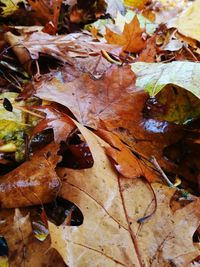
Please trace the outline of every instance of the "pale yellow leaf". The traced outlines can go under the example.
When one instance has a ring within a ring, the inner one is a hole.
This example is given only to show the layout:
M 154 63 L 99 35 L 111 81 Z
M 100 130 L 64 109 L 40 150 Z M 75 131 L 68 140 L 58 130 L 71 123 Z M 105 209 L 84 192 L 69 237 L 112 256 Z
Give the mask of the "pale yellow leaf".
M 199 17 L 200 5 L 200 0 L 196 0 L 186 11 L 179 16 L 174 26 L 177 27 L 178 31 L 182 34 L 186 36 L 194 39 L 200 41 L 200 21 Z

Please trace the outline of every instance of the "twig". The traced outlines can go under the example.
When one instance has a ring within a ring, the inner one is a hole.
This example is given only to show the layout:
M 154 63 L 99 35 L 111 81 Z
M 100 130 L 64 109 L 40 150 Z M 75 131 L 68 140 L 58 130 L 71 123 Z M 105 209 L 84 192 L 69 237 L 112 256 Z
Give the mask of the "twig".
M 168 185 L 170 187 L 176 188 L 174 185 L 169 179 L 158 163 L 155 157 L 153 155 L 150 160 L 151 162 L 160 173 L 163 179 Z

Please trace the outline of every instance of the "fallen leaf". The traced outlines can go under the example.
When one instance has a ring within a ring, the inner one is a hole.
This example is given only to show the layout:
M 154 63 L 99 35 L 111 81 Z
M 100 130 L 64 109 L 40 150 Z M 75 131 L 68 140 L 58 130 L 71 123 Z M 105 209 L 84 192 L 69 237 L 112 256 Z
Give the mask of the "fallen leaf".
M 32 135 L 35 135 L 47 129 L 53 129 L 54 135 L 54 140 L 56 143 L 60 143 L 62 141 L 66 141 L 67 138 L 70 134 L 75 128 L 75 126 L 73 122 L 63 113 L 50 106 L 43 106 L 36 108 L 36 109 L 45 113 L 46 117 L 40 121 L 32 131 Z
M 149 95 L 142 90 L 138 90 L 135 86 L 135 76 L 128 65 L 121 67 L 114 67 L 108 70 L 102 78 L 98 80 L 91 79 L 90 75 L 84 74 L 70 82 L 65 82 L 65 77 L 61 80 L 54 78 L 49 79 L 49 76 L 39 82 L 35 83 L 36 92 L 36 96 L 42 99 L 59 103 L 69 108 L 79 122 L 86 126 L 96 129 L 106 129 L 115 133 L 127 144 L 141 155 L 147 160 L 153 155 L 158 159 L 162 167 L 169 169 L 169 162 L 163 158 L 163 148 L 179 140 L 182 135 L 178 126 L 172 125 L 165 121 L 161 121 L 153 119 L 144 119 L 143 114 L 143 110 Z M 176 170 L 173 164 L 170 169 Z
M 30 160 L 25 162 L 15 169 L 7 174 L 1 177 L 0 184 L 0 202 L 2 207 L 7 208 L 21 207 L 35 205 L 52 201 L 56 196 L 59 190 L 60 186 L 60 180 L 57 175 L 55 171 L 56 164 L 60 161 L 60 156 L 56 155 L 59 148 L 59 145 L 53 143 L 48 145 L 44 148 L 33 155 Z
M 55 0 L 51 1 L 43 0 L 45 1 L 33 0 L 28 0 L 28 2 L 29 4 L 36 13 L 35 15 L 41 19 L 44 23 L 48 23 L 49 22 L 53 23 L 54 30 L 53 34 L 55 34 L 57 30 L 58 21 L 60 13 L 61 3 L 62 5 L 62 0 Z
M 105 141 L 111 145 L 109 146 L 105 146 L 106 155 L 108 155 L 114 161 L 114 165 L 117 171 L 125 177 L 127 178 L 131 178 L 144 177 L 150 182 L 155 181 L 159 176 L 151 167 L 146 161 L 146 163 L 136 157 L 126 145 L 121 142 L 118 136 L 110 132 L 103 130 L 99 130 L 98 129 L 97 134 L 99 136 Z
M 126 0 L 124 1 L 126 6 L 130 8 L 135 8 L 142 9 L 146 6 L 144 5 L 149 1 L 147 0 Z
M 88 143 L 94 158 L 94 165 L 91 169 L 83 170 L 61 169 L 58 171 L 63 179 L 63 184 L 60 195 L 76 204 L 81 210 L 84 217 L 83 224 L 78 227 L 74 227 L 63 225 L 57 226 L 49 222 L 49 229 L 53 247 L 60 253 L 67 265 L 72 266 L 165 266 L 172 264 L 180 267 L 189 265 L 193 259 L 199 255 L 199 251 L 193 244 L 192 237 L 199 225 L 200 211 L 199 207 L 200 203 L 199 199 L 193 197 L 191 203 L 184 207 L 173 212 L 170 206 L 170 200 L 176 190 L 154 182 L 152 186 L 156 196 L 156 200 L 152 192 L 146 184 L 140 180 L 136 179 L 127 179 L 115 172 L 102 147 L 104 142 L 99 139 L 91 132 L 79 124 L 78 127 Z M 139 220 L 153 211 L 155 207 L 155 201 L 158 201 L 156 210 L 148 220 L 144 220 L 142 224 L 138 223 Z
M 188 91 L 183 89 L 179 87 L 174 87 L 171 85 L 167 85 L 163 90 L 154 97 L 150 98 L 147 102 L 146 107 L 144 112 L 146 117 L 156 118 L 162 120 L 179 124 L 186 124 L 200 117 L 200 100 L 195 96 Z
M 113 44 L 117 44 L 121 46 L 123 46 L 123 50 L 127 52 L 132 52 L 136 53 L 141 51 L 141 50 L 145 48 L 146 43 L 142 35 L 145 31 L 144 30 L 140 28 L 140 24 L 138 20 L 137 16 L 135 16 L 132 21 L 128 24 L 126 23 L 124 27 L 123 33 L 121 34 L 116 33 L 107 28 L 106 29 L 105 39 L 106 39 L 108 43 Z
M 19 6 L 18 5 L 21 1 L 21 3 L 25 1 L 23 0 L 1 0 L 1 8 L 0 15 L 4 17 L 11 15 L 17 10 L 18 10 Z
M 200 36 L 199 29 L 200 25 L 199 16 L 200 0 L 196 0 L 190 7 L 181 14 L 178 17 L 176 21 L 173 26 L 177 28 L 180 33 L 186 36 L 194 39 L 198 41 L 200 41 Z
M 155 36 L 152 37 L 147 40 L 146 48 L 143 50 L 141 52 L 137 58 L 136 57 L 136 62 L 148 62 L 150 63 L 155 62 L 156 54 L 157 56 L 156 44 L 156 40 Z
M 183 88 L 189 91 L 195 95 L 200 98 L 199 80 L 200 72 L 200 65 L 199 63 L 180 61 L 168 63 L 145 63 L 139 62 L 131 64 L 133 70 L 137 77 L 136 84 L 139 88 L 143 88 L 146 91 L 152 96 L 154 96 L 158 93 L 168 84 L 172 84 Z
M 51 245 L 50 238 L 48 238 L 43 242 L 38 241 L 33 235 L 31 222 L 29 214 L 27 210 L 19 211 L 17 208 L 15 211 L 12 209 L 1 209 L 0 213 L 1 223 L 0 235 L 4 237 L 8 245 L 9 253 L 8 258 L 10 267 L 21 266 L 34 266 L 41 267 L 45 266 L 54 267 L 52 266 L 64 267 L 64 263 L 58 253 L 53 249 L 51 249 Z

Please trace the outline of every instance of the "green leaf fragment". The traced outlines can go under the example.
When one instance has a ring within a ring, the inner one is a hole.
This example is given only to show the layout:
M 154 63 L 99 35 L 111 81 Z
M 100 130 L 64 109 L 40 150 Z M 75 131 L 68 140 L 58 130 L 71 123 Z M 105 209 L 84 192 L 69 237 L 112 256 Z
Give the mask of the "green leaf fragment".
M 154 96 L 160 92 L 166 85 L 171 84 L 178 86 L 187 90 L 193 94 L 200 99 L 200 63 L 191 62 L 185 61 L 176 61 L 178 62 L 164 63 L 149 63 L 139 62 L 131 64 L 133 70 L 137 77 L 136 84 L 138 87 L 142 88 L 152 96 Z

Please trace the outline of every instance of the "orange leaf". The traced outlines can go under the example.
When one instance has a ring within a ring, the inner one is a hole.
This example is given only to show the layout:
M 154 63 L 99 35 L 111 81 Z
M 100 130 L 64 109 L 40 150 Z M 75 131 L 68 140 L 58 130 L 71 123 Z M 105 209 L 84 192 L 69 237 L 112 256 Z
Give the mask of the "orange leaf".
M 123 50 L 127 52 L 130 52 L 137 53 L 144 49 L 146 45 L 146 41 L 143 39 L 142 35 L 144 32 L 144 30 L 140 28 L 140 24 L 138 19 L 136 15 L 129 24 L 126 23 L 122 34 L 118 34 L 114 32 L 107 28 L 106 27 L 106 32 L 105 37 L 108 43 L 113 44 L 115 44 L 123 46 Z
M 111 132 L 106 131 L 101 129 L 97 131 L 98 136 L 99 136 L 105 141 L 111 145 L 112 146 L 107 146 L 105 147 L 105 151 L 108 156 L 114 160 L 117 171 L 125 177 L 130 179 L 139 177 L 144 176 L 150 183 L 158 177 L 157 173 L 141 160 L 137 158 L 125 144 L 123 144 L 119 137 Z
M 42 22 L 46 24 L 47 23 L 52 22 L 54 27 L 55 27 L 55 31 L 52 33 L 55 34 L 56 32 L 60 10 L 62 2 L 61 0 L 55 1 L 50 1 L 50 3 L 48 3 L 48 1 L 29 0 L 28 1 L 28 2 L 29 4 L 36 13 L 36 16 L 42 20 Z

